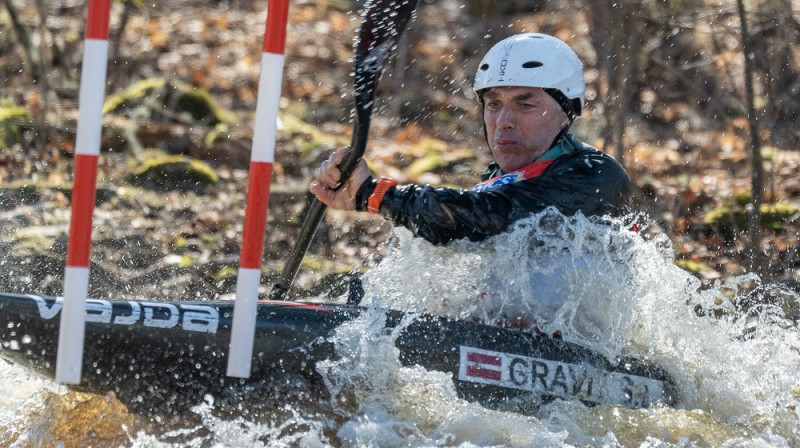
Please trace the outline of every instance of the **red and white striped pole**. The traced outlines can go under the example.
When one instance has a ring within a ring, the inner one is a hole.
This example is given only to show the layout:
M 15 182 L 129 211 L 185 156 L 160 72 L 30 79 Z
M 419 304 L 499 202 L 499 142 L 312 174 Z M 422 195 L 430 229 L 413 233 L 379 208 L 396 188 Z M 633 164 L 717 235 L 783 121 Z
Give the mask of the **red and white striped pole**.
M 89 262 L 93 216 L 96 192 L 97 165 L 100 149 L 102 122 L 102 111 L 105 92 L 108 52 L 108 35 L 111 0 L 89 0 L 79 98 L 79 116 L 77 129 L 71 215 L 64 284 L 64 298 L 60 324 L 56 369 L 56 380 L 63 383 L 78 384 L 81 378 L 84 340 L 86 301 L 89 279 Z
M 227 371 L 228 376 L 248 378 L 251 372 L 259 286 L 261 278 L 261 265 L 266 226 L 270 184 L 277 132 L 277 123 L 284 62 L 284 53 L 289 4 L 289 0 L 269 0 L 259 82 L 254 131 L 251 153 L 250 173 L 243 234 L 242 249 L 237 279 L 236 293 Z

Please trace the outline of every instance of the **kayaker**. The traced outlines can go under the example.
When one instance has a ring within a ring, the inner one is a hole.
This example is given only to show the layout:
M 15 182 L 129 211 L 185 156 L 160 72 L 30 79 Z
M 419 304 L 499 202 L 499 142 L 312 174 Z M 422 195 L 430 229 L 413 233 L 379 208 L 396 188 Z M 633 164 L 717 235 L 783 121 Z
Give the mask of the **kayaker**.
M 507 38 L 494 45 L 483 58 L 476 73 L 474 88 L 481 105 L 486 138 L 494 160 L 471 190 L 413 184 L 398 185 L 396 180 L 374 177 L 362 159 L 346 183 L 336 191 L 341 175 L 338 166 L 344 158 L 347 148 L 334 152 L 319 168 L 309 190 L 332 209 L 363 211 L 379 214 L 434 244 L 442 244 L 462 238 L 478 241 L 507 230 L 511 223 L 552 206 L 565 215 L 621 215 L 627 212 L 631 183 L 622 166 L 609 155 L 579 141 L 568 132 L 575 118 L 583 112 L 585 101 L 585 84 L 582 64 L 573 50 L 564 42 L 552 36 L 539 33 L 524 33 Z

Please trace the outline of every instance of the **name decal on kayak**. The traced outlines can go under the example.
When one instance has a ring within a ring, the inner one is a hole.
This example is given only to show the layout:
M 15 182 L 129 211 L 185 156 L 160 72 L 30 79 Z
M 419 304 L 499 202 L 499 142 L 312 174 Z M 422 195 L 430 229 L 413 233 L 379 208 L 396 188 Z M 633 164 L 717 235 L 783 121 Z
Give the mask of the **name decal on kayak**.
M 129 301 L 118 301 L 114 306 L 110 301 L 99 299 L 86 299 L 86 322 L 107 323 L 130 326 L 139 323 L 146 327 L 159 328 L 172 328 L 180 324 L 181 328 L 187 331 L 211 333 L 216 333 L 219 325 L 219 313 L 216 308 L 209 306 L 189 304 L 175 304 L 163 302 Z M 47 320 L 55 318 L 63 306 L 63 298 L 59 297 L 52 300 L 46 300 L 40 296 L 28 295 L 36 303 L 41 317 Z
M 664 384 L 660 381 L 640 376 L 618 372 L 611 372 L 587 365 L 561 362 L 464 346 L 460 346 L 460 358 L 458 380 L 528 391 L 541 396 L 554 396 L 562 398 L 577 399 L 593 402 L 619 404 L 634 408 L 646 407 L 666 397 Z

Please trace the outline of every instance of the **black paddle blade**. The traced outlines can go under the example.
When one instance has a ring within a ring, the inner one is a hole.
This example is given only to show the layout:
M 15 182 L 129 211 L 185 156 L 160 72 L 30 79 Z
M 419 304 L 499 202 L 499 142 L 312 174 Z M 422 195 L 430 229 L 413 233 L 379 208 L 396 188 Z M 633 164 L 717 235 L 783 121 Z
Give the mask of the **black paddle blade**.
M 371 110 L 376 84 L 392 51 L 396 48 L 399 38 L 406 26 L 413 16 L 418 0 L 369 0 L 366 4 L 362 13 L 363 21 L 359 33 L 358 41 L 355 52 L 355 95 L 356 111 L 359 119 L 369 118 Z

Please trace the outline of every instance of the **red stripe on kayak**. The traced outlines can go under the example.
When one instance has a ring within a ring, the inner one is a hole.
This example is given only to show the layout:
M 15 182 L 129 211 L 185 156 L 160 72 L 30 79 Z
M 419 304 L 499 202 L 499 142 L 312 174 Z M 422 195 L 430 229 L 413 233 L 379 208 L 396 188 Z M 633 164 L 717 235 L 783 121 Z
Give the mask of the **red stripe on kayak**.
M 275 54 L 283 54 L 285 46 L 289 4 L 289 0 L 269 0 L 268 7 L 265 36 L 263 46 L 263 51 Z
M 74 182 L 71 198 L 71 216 L 66 265 L 72 267 L 88 267 L 91 243 L 92 219 L 95 203 L 98 156 L 94 155 L 79 154 L 75 155 Z
M 490 365 L 498 366 L 502 366 L 502 359 L 498 356 L 484 354 L 472 352 L 468 352 L 466 356 L 467 356 L 467 361 L 472 362 Z
M 309 310 L 320 311 L 330 313 L 334 312 L 333 311 L 322 306 L 301 302 L 274 301 L 268 300 L 259 300 L 258 303 L 265 305 L 275 305 L 287 307 L 308 309 Z
M 466 369 L 466 376 L 471 377 L 475 377 L 492 380 L 500 381 L 502 377 L 502 372 L 498 370 L 488 369 L 472 366 L 468 366 Z
M 240 268 L 260 269 L 261 265 L 265 233 L 269 198 L 270 182 L 272 170 L 272 163 L 252 161 L 250 167 L 250 173 L 243 233 L 242 253 L 240 263 Z
M 320 311 L 328 313 L 333 313 L 333 310 L 324 307 L 324 306 L 302 302 L 274 301 L 276 300 L 258 300 L 257 303 L 261 305 L 267 305 L 287 307 L 307 309 L 309 310 Z M 236 300 L 235 299 L 226 299 L 222 301 L 232 302 Z
M 89 0 L 88 15 L 86 29 L 86 38 L 93 39 L 107 40 L 109 32 L 109 24 L 111 0 Z

